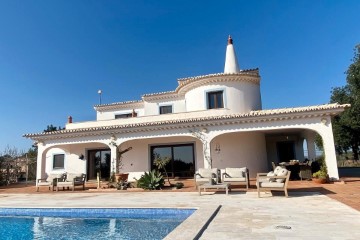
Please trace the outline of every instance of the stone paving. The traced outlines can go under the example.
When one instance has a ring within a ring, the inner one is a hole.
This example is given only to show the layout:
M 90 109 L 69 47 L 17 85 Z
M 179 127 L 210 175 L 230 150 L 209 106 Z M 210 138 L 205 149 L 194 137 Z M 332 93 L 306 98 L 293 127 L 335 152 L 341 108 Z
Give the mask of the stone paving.
M 40 193 L 19 193 L 15 194 L 0 190 L 0 207 L 182 207 L 199 208 L 198 213 L 190 217 L 172 233 L 166 239 L 194 239 L 193 234 L 206 224 L 206 220 L 214 213 L 217 206 L 221 206 L 219 211 L 201 234 L 200 239 L 330 239 L 360 239 L 360 212 L 353 207 L 346 205 L 335 199 L 344 197 L 348 194 L 354 194 L 352 198 L 359 199 L 359 191 L 355 192 L 351 191 L 358 189 L 359 181 L 344 184 L 327 184 L 318 186 L 306 181 L 292 183 L 288 198 L 283 197 L 282 193 L 273 195 L 269 193 L 262 193 L 262 198 L 258 198 L 254 188 L 247 192 L 243 190 L 234 191 L 227 196 L 223 191 L 215 192 L 207 192 L 200 196 L 194 190 L 185 192 L 165 191 L 160 192 L 128 191 L 101 192 L 93 191 L 64 191 L 57 193 L 50 193 L 44 190 Z

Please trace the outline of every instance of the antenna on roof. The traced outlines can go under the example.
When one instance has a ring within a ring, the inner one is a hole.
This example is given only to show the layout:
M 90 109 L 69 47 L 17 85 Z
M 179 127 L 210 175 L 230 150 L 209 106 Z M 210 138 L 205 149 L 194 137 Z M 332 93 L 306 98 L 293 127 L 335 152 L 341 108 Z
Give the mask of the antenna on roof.
M 98 90 L 99 98 L 99 105 L 103 104 L 102 103 L 102 90 Z

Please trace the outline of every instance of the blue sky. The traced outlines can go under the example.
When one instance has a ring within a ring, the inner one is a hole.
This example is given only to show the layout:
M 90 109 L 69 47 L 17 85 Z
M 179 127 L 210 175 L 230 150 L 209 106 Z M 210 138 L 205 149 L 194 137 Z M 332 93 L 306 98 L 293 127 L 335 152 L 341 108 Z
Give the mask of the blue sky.
M 47 125 L 64 126 L 70 114 L 74 121 L 96 120 L 93 105 L 98 104 L 98 89 L 103 91 L 103 103 L 140 99 L 141 94 L 175 90 L 178 78 L 223 72 L 227 35 L 232 34 L 241 70 L 260 67 L 263 109 L 314 105 L 328 103 L 332 87 L 344 85 L 346 77 L 344 73 L 351 62 L 354 46 L 360 43 L 360 31 L 359 24 L 360 1 L 269 1 L 208 1 L 179 0 L 165 1 L 88 1 L 4 0 L 0 2 L 0 80 L 1 84 L 0 153 L 7 145 L 27 150 L 33 142 L 22 137 L 24 133 L 42 132 Z

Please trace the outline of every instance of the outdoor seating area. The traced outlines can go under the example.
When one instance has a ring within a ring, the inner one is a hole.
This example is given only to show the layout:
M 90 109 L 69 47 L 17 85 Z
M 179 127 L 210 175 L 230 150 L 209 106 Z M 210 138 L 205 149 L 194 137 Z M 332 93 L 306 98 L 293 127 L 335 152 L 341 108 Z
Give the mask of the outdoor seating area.
M 73 192 L 74 191 L 76 186 L 82 186 L 82 190 L 85 190 L 86 174 L 80 173 L 50 173 L 46 179 L 37 179 L 36 184 L 36 191 L 38 192 L 40 187 L 47 187 L 52 191 L 56 190 L 57 191 L 61 188 L 65 189 L 65 188 L 69 189 L 71 187 Z
M 65 179 L 57 179 L 56 190 L 57 191 L 62 187 L 64 191 L 66 187 L 68 190 L 71 186 L 72 190 L 73 191 L 74 191 L 76 186 L 82 186 L 82 189 L 85 190 L 86 174 L 80 173 L 67 173 Z
M 37 179 L 36 187 L 36 191 L 39 191 L 39 188 L 42 187 L 48 187 L 48 189 L 53 191 L 55 186 L 57 185 L 57 182 L 62 181 L 66 178 L 66 174 L 62 173 L 52 173 L 47 176 L 47 178 L 39 179 Z
M 221 169 L 215 168 L 209 169 L 201 168 L 195 173 L 194 177 L 194 181 L 196 189 L 199 189 L 199 195 L 201 195 L 201 188 L 205 189 L 225 189 L 227 195 L 229 189 L 231 192 L 231 186 L 234 185 L 245 184 L 247 191 L 249 188 L 250 181 L 249 178 L 249 172 L 248 168 L 245 167 L 241 168 L 229 168 Z

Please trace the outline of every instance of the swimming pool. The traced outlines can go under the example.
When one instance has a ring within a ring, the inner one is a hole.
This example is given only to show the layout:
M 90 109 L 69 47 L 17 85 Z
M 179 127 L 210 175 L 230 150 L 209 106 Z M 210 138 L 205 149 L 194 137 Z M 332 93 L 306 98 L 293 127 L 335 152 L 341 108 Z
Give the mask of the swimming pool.
M 5 239 L 110 239 L 162 239 L 178 226 L 182 222 L 195 212 L 195 209 L 155 208 L 0 208 L 0 236 L 6 236 Z

